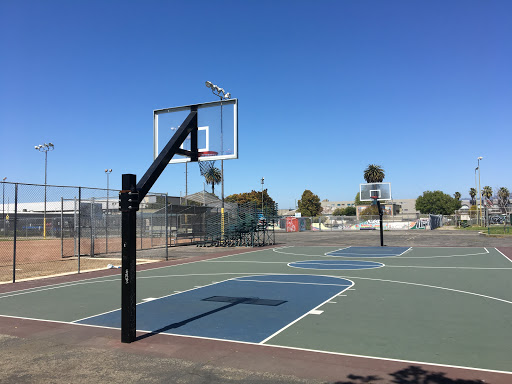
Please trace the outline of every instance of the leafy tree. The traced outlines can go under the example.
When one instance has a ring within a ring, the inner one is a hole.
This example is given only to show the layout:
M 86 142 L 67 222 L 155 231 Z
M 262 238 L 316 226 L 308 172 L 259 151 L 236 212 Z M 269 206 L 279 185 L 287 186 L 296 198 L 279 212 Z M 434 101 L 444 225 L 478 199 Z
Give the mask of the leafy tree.
M 488 186 L 484 186 L 483 191 L 482 189 L 482 194 L 485 198 L 490 199 L 492 198 L 493 194 L 493 192 L 492 187 Z
M 364 202 L 361 202 L 360 197 L 360 192 L 358 192 L 355 197 L 354 201 L 356 206 L 362 205 L 366 205 L 368 203 Z
M 356 216 L 356 208 L 352 206 L 349 206 L 345 208 L 336 208 L 333 212 L 332 214 L 335 216 Z
M 471 198 L 470 200 L 470 204 L 472 205 L 476 205 L 476 200 L 477 190 L 474 188 L 470 188 L 469 194 Z
M 437 190 L 438 191 L 427 191 L 423 192 L 423 195 L 418 197 L 416 201 L 415 208 L 422 213 L 427 214 L 438 214 L 449 215 L 454 213 L 454 211 L 460 209 L 462 205 L 460 201 L 441 191 Z
M 364 174 L 363 176 L 367 183 L 372 183 L 381 182 L 385 179 L 385 175 L 384 171 L 381 166 L 373 164 L 371 164 L 364 170 Z
M 350 207 L 346 207 L 345 210 L 344 215 L 347 216 L 356 216 L 356 207 L 352 206 L 348 206 Z
M 343 208 L 337 208 L 333 211 L 332 215 L 337 216 L 341 216 L 345 215 L 345 209 Z
M 509 205 L 510 192 L 509 191 L 506 187 L 500 187 L 497 194 L 498 196 L 498 206 L 503 209 Z
M 210 185 L 211 183 L 212 187 L 212 192 L 214 195 L 214 186 L 220 184 L 222 180 L 222 174 L 220 169 L 215 167 L 209 167 L 204 174 L 204 179 L 205 177 L 206 184 Z
M 303 217 L 312 217 L 320 215 L 323 209 L 320 200 L 318 196 L 314 194 L 309 190 L 305 190 L 302 195 L 301 198 L 298 202 L 298 209 L 297 211 L 301 213 Z
M 379 216 L 379 214 L 378 207 L 375 205 L 371 205 L 369 206 L 360 212 L 360 216 Z M 386 215 L 386 210 L 383 209 L 383 215 Z
M 456 192 L 454 193 L 454 197 L 456 200 L 460 200 L 461 196 L 461 193 L 460 192 Z
M 242 204 L 249 202 L 254 202 L 261 206 L 262 196 L 262 192 L 253 190 L 249 192 L 237 194 L 233 194 L 226 197 L 225 200 L 227 202 L 231 202 L 235 203 Z M 263 189 L 263 204 L 266 206 L 273 206 L 275 203 L 273 199 L 269 195 L 267 189 Z

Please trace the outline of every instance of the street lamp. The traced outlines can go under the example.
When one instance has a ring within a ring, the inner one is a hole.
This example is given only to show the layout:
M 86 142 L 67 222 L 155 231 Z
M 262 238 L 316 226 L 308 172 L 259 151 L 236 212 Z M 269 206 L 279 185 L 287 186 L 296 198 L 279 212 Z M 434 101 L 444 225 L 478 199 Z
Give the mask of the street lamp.
M 105 229 L 106 229 L 105 233 L 106 237 L 105 239 L 106 245 L 105 251 L 108 255 L 108 224 L 109 204 L 109 176 L 112 171 L 112 169 L 105 169 L 105 173 L 107 177 L 107 201 L 106 208 L 105 225 Z
M 231 94 L 218 86 L 208 81 L 205 82 L 206 87 L 211 89 L 212 93 L 220 98 L 221 104 L 220 103 L 221 111 L 221 154 L 223 154 L 223 126 L 222 122 L 223 120 L 223 116 L 222 101 L 231 97 Z M 222 208 L 224 208 L 224 181 L 223 164 L 223 160 L 221 160 L 221 188 Z
M 2 200 L 2 209 L 3 227 L 3 234 L 5 237 L 5 181 L 7 178 L 8 177 L 4 177 L 2 180 L 2 187 L 3 191 Z
M 480 221 L 481 223 L 483 222 L 482 217 L 482 195 L 480 179 L 480 169 L 479 162 L 484 158 L 480 156 L 480 157 L 477 158 L 478 164 L 478 182 L 479 200 L 479 205 L 480 203 L 479 210 Z
M 50 143 L 43 143 L 45 144 L 35 146 L 35 149 L 41 152 L 45 152 L 45 191 L 44 206 L 43 233 L 45 239 L 46 237 L 46 215 L 47 193 L 47 155 L 48 151 L 53 151 L 54 149 L 54 144 Z
M 264 182 L 264 177 L 262 177 L 261 180 L 262 190 L 261 188 L 262 192 L 262 214 L 263 216 L 264 200 L 264 192 L 263 188 Z

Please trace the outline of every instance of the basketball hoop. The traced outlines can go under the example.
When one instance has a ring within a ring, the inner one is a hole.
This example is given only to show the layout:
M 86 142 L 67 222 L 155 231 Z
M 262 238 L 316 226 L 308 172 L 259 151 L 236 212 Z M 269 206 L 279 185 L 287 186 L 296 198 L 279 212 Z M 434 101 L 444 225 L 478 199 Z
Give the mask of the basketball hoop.
M 198 163 L 200 170 L 200 174 L 203 176 L 210 170 L 214 167 L 215 160 L 200 160 L 202 161 L 198 161 Z M 218 155 L 218 152 L 214 151 L 204 151 L 198 153 L 198 157 L 209 157 Z
M 372 205 L 376 205 L 378 200 L 378 196 L 370 196 L 370 197 L 372 200 Z

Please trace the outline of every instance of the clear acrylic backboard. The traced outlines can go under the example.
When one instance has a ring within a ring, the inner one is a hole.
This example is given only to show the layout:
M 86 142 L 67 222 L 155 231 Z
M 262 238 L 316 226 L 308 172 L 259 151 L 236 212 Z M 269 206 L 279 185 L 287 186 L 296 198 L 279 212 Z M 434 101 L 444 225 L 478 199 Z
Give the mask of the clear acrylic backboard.
M 390 183 L 364 183 L 360 185 L 360 201 L 373 201 L 372 197 L 377 197 L 377 200 L 381 201 L 392 200 L 391 187 Z
M 237 99 L 229 99 L 220 101 L 177 107 L 153 110 L 153 133 L 154 137 L 153 158 L 155 159 L 190 113 L 195 106 L 198 114 L 198 149 L 202 154 L 198 160 L 203 161 L 234 159 L 238 158 L 238 106 Z M 186 156 L 175 155 L 169 163 L 180 163 L 189 162 L 190 158 Z M 186 150 L 190 150 L 190 134 L 181 147 Z

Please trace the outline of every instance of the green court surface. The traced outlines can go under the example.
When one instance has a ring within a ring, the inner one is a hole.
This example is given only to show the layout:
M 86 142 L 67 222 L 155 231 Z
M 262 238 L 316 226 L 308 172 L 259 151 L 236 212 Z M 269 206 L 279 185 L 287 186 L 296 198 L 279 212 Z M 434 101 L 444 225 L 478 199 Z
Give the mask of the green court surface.
M 170 311 L 178 316 L 188 305 L 185 295 L 200 290 L 215 296 L 217 287 L 226 282 L 257 281 L 248 288 L 253 297 L 269 299 L 279 298 L 281 286 L 297 283 L 297 296 L 286 299 L 298 307 L 309 300 L 307 287 L 322 290 L 322 285 L 330 286 L 323 277 L 336 278 L 354 283 L 315 304 L 304 307 L 304 313 L 283 325 L 276 319 L 277 332 L 272 331 L 256 344 L 317 351 L 333 354 L 354 355 L 386 360 L 395 360 L 512 373 L 512 259 L 495 248 L 443 248 L 355 247 L 288 247 L 252 250 L 234 255 L 144 270 L 137 273 L 138 325 L 140 316 L 160 318 Z M 85 325 L 117 327 L 114 316 L 120 305 L 120 276 L 115 275 L 9 292 L 0 294 L 0 315 L 51 321 L 80 323 Z M 207 337 L 181 331 L 178 325 L 186 322 L 189 327 L 201 316 L 198 333 L 209 327 L 216 327 L 213 316 L 224 316 L 231 330 L 238 327 L 249 334 L 253 331 L 241 309 L 249 306 L 239 305 L 225 310 L 216 310 L 191 318 L 189 314 L 162 333 Z M 273 283 L 276 288 L 259 293 L 261 282 Z M 103 318 L 113 315 L 115 325 L 104 325 Z M 182 297 L 179 306 L 163 298 Z M 266 316 L 274 309 L 266 307 L 256 309 Z M 228 332 L 226 336 L 209 338 L 234 341 Z M 236 289 L 230 288 L 230 296 L 237 296 Z M 153 303 L 150 311 L 148 303 Z

